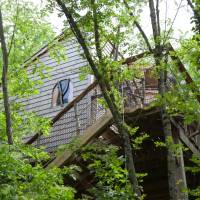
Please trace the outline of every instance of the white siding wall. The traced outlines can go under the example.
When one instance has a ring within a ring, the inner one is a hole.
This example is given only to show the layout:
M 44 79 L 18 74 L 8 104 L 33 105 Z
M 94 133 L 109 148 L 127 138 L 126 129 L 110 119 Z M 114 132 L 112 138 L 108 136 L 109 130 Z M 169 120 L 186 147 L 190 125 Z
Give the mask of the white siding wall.
M 59 111 L 64 108 L 59 106 L 52 108 L 51 103 L 52 94 L 52 90 L 54 86 L 58 81 L 63 79 L 70 78 L 72 82 L 73 86 L 73 97 L 75 97 L 81 93 L 91 82 L 91 78 L 89 75 L 85 80 L 81 81 L 79 78 L 80 72 L 80 68 L 88 64 L 82 57 L 79 46 L 78 46 L 76 41 L 72 40 L 70 41 L 62 41 L 63 46 L 64 46 L 67 59 L 59 64 L 57 61 L 50 57 L 48 52 L 45 53 L 39 56 L 39 60 L 47 66 L 51 67 L 53 69 L 49 73 L 50 77 L 43 80 L 44 84 L 42 86 L 38 86 L 40 93 L 37 95 L 33 95 L 32 98 L 20 100 L 25 104 L 28 111 L 35 111 L 38 115 L 51 118 L 55 116 Z M 38 79 L 38 77 L 31 76 L 32 79 Z M 27 70 L 31 70 L 30 66 Z

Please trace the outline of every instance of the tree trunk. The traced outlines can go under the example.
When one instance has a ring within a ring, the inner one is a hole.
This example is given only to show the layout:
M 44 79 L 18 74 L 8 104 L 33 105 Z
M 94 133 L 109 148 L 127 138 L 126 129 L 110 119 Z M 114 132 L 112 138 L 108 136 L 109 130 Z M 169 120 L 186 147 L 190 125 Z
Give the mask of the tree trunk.
M 0 40 L 2 52 L 3 64 L 2 77 L 2 81 L 3 97 L 5 113 L 6 121 L 6 131 L 8 142 L 8 144 L 13 144 L 12 128 L 11 121 L 11 116 L 9 100 L 8 89 L 7 75 L 8 69 L 8 56 L 6 44 L 4 35 L 3 22 L 1 10 L 0 8 Z
M 182 148 L 180 146 L 179 153 L 179 154 L 177 158 L 176 159 L 176 171 L 177 187 L 179 191 L 181 191 L 183 192 L 177 193 L 177 200 L 187 200 L 188 198 L 188 193 L 183 191 L 187 188 L 186 176 L 185 173 L 184 160 Z M 172 131 L 174 142 L 175 144 L 180 145 L 181 145 L 181 140 L 180 142 L 179 135 L 180 133 L 178 128 L 173 128 Z
M 176 183 L 178 182 L 177 177 L 177 173 L 179 174 L 179 178 L 183 180 L 186 177 L 180 176 L 186 173 L 178 173 L 177 168 L 176 161 L 177 157 L 174 154 L 173 150 L 169 146 L 167 149 L 167 156 L 168 176 L 168 180 L 169 190 L 170 200 L 181 200 L 178 198 L 182 196 L 182 192 L 180 188 L 181 187 L 178 187 Z M 149 5 L 151 22 L 152 26 L 153 33 L 155 45 L 154 56 L 156 66 L 161 66 L 161 63 L 163 59 L 162 47 L 160 41 L 160 32 L 159 15 L 158 0 L 157 2 L 156 11 L 154 5 L 154 0 L 149 0 Z M 168 140 L 173 142 L 172 131 L 171 122 L 166 110 L 166 104 L 164 103 L 161 108 L 161 116 L 165 140 L 168 141 Z M 160 95 L 163 97 L 166 91 L 166 71 L 160 68 L 159 72 L 159 76 L 158 87 Z M 188 199 L 186 197 L 184 200 Z
M 178 200 L 177 197 L 177 193 L 176 178 L 176 159 L 172 150 L 170 147 L 167 147 L 167 159 L 168 177 L 168 184 L 169 190 L 170 200 Z M 169 117 L 166 112 L 165 108 L 161 108 L 161 115 L 163 127 L 163 130 L 166 142 L 167 142 L 167 140 L 171 141 L 172 137 L 171 122 L 170 124 Z
M 97 80 L 99 81 L 99 85 L 101 89 L 103 96 L 104 97 L 113 116 L 114 121 L 119 131 L 122 136 L 124 142 L 124 146 L 126 161 L 126 166 L 128 171 L 130 183 L 131 183 L 133 192 L 137 195 L 136 199 L 141 199 L 141 195 L 136 176 L 134 163 L 133 161 L 133 157 L 131 144 L 129 136 L 129 132 L 123 122 L 123 119 L 121 114 L 115 103 L 114 99 L 112 95 L 109 91 L 110 85 L 108 81 L 104 79 L 102 75 L 99 72 L 86 44 L 85 40 L 81 32 L 71 14 L 68 9 L 62 1 L 63 0 L 56 0 L 56 1 L 61 8 L 67 19 L 69 23 L 71 29 L 76 37 L 84 52 L 84 54 Z M 98 44 L 97 47 L 97 53 L 100 60 L 101 58 L 101 53 L 99 50 Z M 99 34 L 96 31 L 95 34 Z

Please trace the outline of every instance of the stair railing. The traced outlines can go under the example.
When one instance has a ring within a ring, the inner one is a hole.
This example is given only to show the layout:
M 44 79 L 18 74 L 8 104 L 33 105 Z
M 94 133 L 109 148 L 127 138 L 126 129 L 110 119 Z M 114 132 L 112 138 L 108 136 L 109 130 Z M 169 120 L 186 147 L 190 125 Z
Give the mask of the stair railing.
M 52 141 L 46 141 L 52 137 L 52 131 L 54 135 L 55 130 L 52 129 L 57 129 L 58 132 L 59 126 L 62 127 L 62 124 L 64 125 L 71 123 L 75 124 L 75 130 L 72 131 L 75 131 L 77 135 L 80 134 L 81 130 L 81 123 L 83 120 L 83 115 L 84 115 L 88 114 L 88 110 L 90 113 L 90 109 L 91 105 L 89 105 L 91 102 L 90 98 L 94 93 L 98 86 L 98 82 L 96 81 L 90 85 L 80 94 L 72 101 L 62 110 L 51 120 L 50 124 L 52 128 L 51 134 L 50 135 L 45 137 L 42 132 L 40 132 L 30 137 L 25 143 L 26 144 L 33 144 L 37 146 L 37 141 L 40 140 L 40 145 L 50 142 Z M 63 118 L 67 119 L 65 118 L 71 119 L 71 121 L 68 120 L 68 122 Z M 68 127 L 63 127 L 64 128 L 68 128 L 69 131 L 70 126 Z M 62 123 L 59 123 L 59 121 L 62 121 Z M 70 128 L 73 129 L 74 127 Z M 70 116 L 65 116 L 68 115 Z

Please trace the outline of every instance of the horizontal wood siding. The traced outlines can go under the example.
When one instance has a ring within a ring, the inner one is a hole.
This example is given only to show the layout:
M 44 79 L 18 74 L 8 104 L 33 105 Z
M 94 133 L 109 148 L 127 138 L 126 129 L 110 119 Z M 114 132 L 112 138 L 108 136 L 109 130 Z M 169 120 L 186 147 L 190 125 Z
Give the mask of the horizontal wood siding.
M 34 95 L 28 99 L 20 99 L 20 102 L 25 105 L 27 111 L 33 111 L 38 115 L 52 119 L 57 113 L 61 111 L 64 107 L 59 106 L 52 108 L 51 104 L 52 100 L 52 92 L 53 88 L 58 81 L 69 78 L 71 79 L 73 88 L 73 98 L 79 95 L 91 82 L 91 76 L 87 76 L 85 80 L 80 80 L 81 68 L 87 65 L 87 62 L 83 58 L 78 44 L 73 40 L 69 41 L 61 41 L 65 49 L 65 54 L 67 59 L 62 61 L 59 63 L 54 59 L 50 57 L 48 52 L 42 53 L 39 57 L 40 62 L 52 69 L 48 72 L 44 71 L 44 74 L 48 74 L 51 78 L 45 78 L 42 85 L 37 86 L 38 90 L 40 91 L 38 95 Z M 74 115 L 74 111 L 73 109 L 54 125 L 49 136 L 43 136 L 34 144 L 37 146 L 45 146 L 47 151 L 52 151 L 56 149 L 59 145 L 65 144 L 69 142 L 71 137 L 77 134 L 76 119 Z M 77 110 L 81 129 L 85 128 L 88 123 L 88 113 L 91 111 L 87 109 L 91 101 L 90 97 L 87 97 L 78 105 Z M 27 69 L 30 74 L 30 78 L 33 80 L 39 80 L 39 78 L 32 74 L 32 72 L 35 66 L 31 66 L 27 68 Z M 29 135 L 26 139 L 31 137 Z M 37 67 L 40 67 L 39 63 Z M 82 130 L 79 131 L 82 132 Z
M 82 67 L 87 65 L 87 62 L 82 58 L 81 53 L 82 53 L 79 46 L 75 40 L 69 41 L 61 41 L 65 50 L 65 54 L 67 59 L 62 61 L 59 64 L 56 60 L 49 56 L 49 52 L 43 53 L 39 58 L 40 62 L 52 69 L 48 72 L 43 72 L 51 77 L 43 79 L 43 84 L 37 87 L 40 92 L 38 95 L 35 95 L 28 99 L 22 99 L 19 101 L 26 106 L 27 111 L 31 111 L 35 112 L 40 116 L 48 117 L 49 118 L 53 118 L 59 111 L 63 109 L 63 107 L 59 106 L 52 108 L 51 103 L 52 99 L 52 90 L 55 85 L 58 81 L 63 79 L 70 78 L 72 82 L 73 88 L 73 97 L 75 97 L 81 93 L 90 83 L 90 75 L 84 80 L 81 81 L 79 77 L 80 75 L 80 70 Z M 31 74 L 33 68 L 31 66 L 27 68 L 30 74 L 32 80 L 38 80 L 39 78 Z
M 43 80 L 43 86 L 39 85 L 37 88 L 39 89 L 40 93 L 31 97 L 27 100 L 22 98 L 21 102 L 26 105 L 26 109 L 29 111 L 34 111 L 40 116 L 52 118 L 65 107 L 58 106 L 53 108 L 51 107 L 52 95 L 52 90 L 55 85 L 58 81 L 63 79 L 70 78 L 72 82 L 73 88 L 73 96 L 74 98 L 84 91 L 87 86 L 91 83 L 92 77 L 88 76 L 86 79 L 81 81 L 79 76 L 81 72 L 80 69 L 88 64 L 81 54 L 83 53 L 79 46 L 75 40 L 67 41 L 60 41 L 65 49 L 66 60 L 64 60 L 59 63 L 54 59 L 50 57 L 48 52 L 43 53 L 39 56 L 39 60 L 46 66 L 50 67 L 51 71 L 48 72 L 44 71 L 45 75 L 47 72 L 50 77 Z M 95 90 L 92 90 L 82 99 L 76 104 L 77 109 L 77 113 L 75 115 L 75 107 L 72 108 L 66 113 L 57 121 L 53 125 L 51 132 L 49 136 L 41 136 L 34 144 L 39 147 L 40 146 L 45 146 L 47 152 L 51 152 L 55 151 L 60 145 L 70 143 L 68 142 L 78 134 L 82 134 L 93 121 L 90 120 L 93 116 L 93 120 L 99 117 L 92 111 L 97 109 L 96 103 L 93 107 L 92 105 L 91 96 L 94 95 Z M 34 76 L 32 73 L 34 66 L 28 68 L 28 71 L 32 80 L 39 80 L 39 77 Z M 110 54 L 111 48 L 105 49 L 105 54 Z

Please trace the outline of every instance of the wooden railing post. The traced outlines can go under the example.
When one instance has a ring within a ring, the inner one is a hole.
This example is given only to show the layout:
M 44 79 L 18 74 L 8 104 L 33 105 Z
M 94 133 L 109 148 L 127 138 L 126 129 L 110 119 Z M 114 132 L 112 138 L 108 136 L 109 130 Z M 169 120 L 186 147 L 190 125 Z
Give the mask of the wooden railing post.
M 79 120 L 77 107 L 77 103 L 74 104 L 74 109 L 76 124 L 76 134 L 77 136 L 80 135 L 80 124 Z
M 142 102 L 143 107 L 145 103 L 145 90 L 146 92 L 145 83 L 145 77 L 141 79 L 142 85 L 142 100 L 141 98 Z

